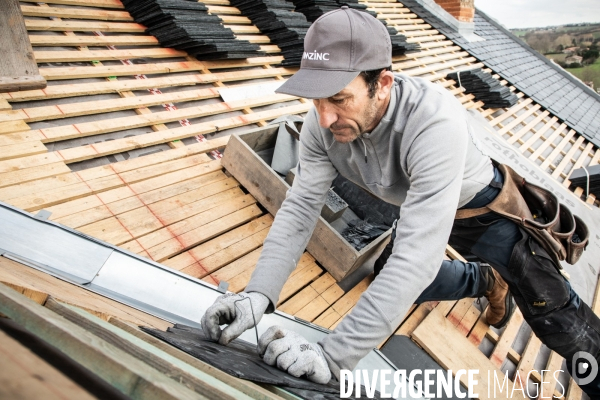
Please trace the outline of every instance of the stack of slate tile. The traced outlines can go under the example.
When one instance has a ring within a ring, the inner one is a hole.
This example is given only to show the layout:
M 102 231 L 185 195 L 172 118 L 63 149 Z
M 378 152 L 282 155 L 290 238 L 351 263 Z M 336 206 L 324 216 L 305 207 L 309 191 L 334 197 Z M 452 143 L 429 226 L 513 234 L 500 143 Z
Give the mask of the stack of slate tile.
M 294 7 L 293 3 L 283 0 L 230 0 L 230 4 L 236 7 L 246 16 L 259 28 L 261 32 L 269 37 L 271 42 L 277 45 L 281 50 L 284 60 L 281 65 L 292 66 L 299 65 L 303 52 L 303 46 L 304 38 L 308 29 L 311 24 L 302 13 L 294 12 Z
M 580 187 L 584 189 L 584 195 L 586 195 L 587 188 L 589 182 L 589 194 L 594 194 L 597 198 L 600 197 L 600 165 L 595 165 L 595 166 L 583 168 L 580 168 L 574 171 L 569 178 L 571 182 L 571 187 Z
M 406 41 L 407 37 L 399 33 L 395 28 L 385 25 L 390 35 L 391 42 L 392 46 L 392 55 L 393 57 L 402 55 L 408 52 L 415 52 L 420 50 L 420 46 L 419 43 L 409 43 Z
M 332 184 L 332 188 L 335 193 L 348 204 L 351 211 L 355 213 L 357 217 L 373 225 L 383 225 L 392 226 L 395 220 L 399 218 L 399 207 L 386 202 L 380 199 L 375 197 L 357 185 L 340 175 L 333 180 Z
M 347 1 L 339 0 L 292 0 L 295 6 L 297 11 L 302 12 L 306 17 L 308 21 L 313 22 L 318 18 L 325 13 L 339 8 L 344 5 L 346 5 L 351 8 L 366 12 L 377 18 L 377 13 L 368 10 L 366 5 L 358 3 L 358 0 L 351 0 Z M 398 56 L 410 51 L 415 51 L 419 50 L 419 43 L 407 43 L 404 35 L 398 34 L 398 31 L 392 27 L 388 27 L 384 21 L 381 21 L 386 27 L 390 35 L 392 46 L 392 56 Z
M 199 59 L 235 59 L 253 57 L 264 55 L 259 46 L 244 40 L 238 40 L 230 29 L 224 27 L 220 18 L 215 15 L 208 14 L 208 9 L 204 4 L 193 1 L 181 0 L 122 0 L 124 6 L 137 23 L 147 26 L 147 33 L 156 37 L 163 46 L 183 50 Z
M 376 18 L 377 18 L 377 13 L 373 11 L 367 10 L 367 5 L 359 3 L 358 0 L 336 0 L 338 5 L 338 8 L 345 5 L 346 6 L 353 9 L 366 12 Z M 384 21 L 380 21 L 385 25 L 387 25 Z
M 348 227 L 341 232 L 341 236 L 354 247 L 357 251 L 361 250 L 374 240 L 386 232 L 390 227 L 385 225 L 369 223 L 360 219 L 356 219 L 348 222 Z
M 340 8 L 336 0 L 292 0 L 296 7 L 296 11 L 303 13 L 308 21 L 313 22 L 322 15 L 327 12 Z
M 510 107 L 517 103 L 518 97 L 510 91 L 508 87 L 501 85 L 500 82 L 488 73 L 483 71 L 479 68 L 467 71 L 454 72 L 447 75 L 448 78 L 453 80 L 464 88 L 466 93 L 473 94 L 476 100 L 484 102 L 484 108 L 505 108 Z
M 314 22 L 318 18 L 325 13 L 339 8 L 343 5 L 346 5 L 350 8 L 357 9 L 368 13 L 377 18 L 376 12 L 368 11 L 366 5 L 358 3 L 358 0 L 343 1 L 339 0 L 292 0 L 296 7 L 297 11 L 304 13 L 306 17 L 310 22 Z

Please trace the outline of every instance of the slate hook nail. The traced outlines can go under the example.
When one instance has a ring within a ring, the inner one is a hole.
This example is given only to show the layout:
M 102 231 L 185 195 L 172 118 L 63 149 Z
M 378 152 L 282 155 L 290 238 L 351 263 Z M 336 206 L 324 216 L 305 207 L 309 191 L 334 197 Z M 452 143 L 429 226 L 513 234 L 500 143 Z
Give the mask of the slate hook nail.
M 234 301 L 234 304 L 237 310 L 241 313 L 242 311 L 239 307 L 238 309 L 237 303 L 244 300 L 248 300 L 250 303 L 251 312 L 253 319 L 255 332 L 256 338 L 256 349 L 258 354 L 260 355 L 258 344 L 259 339 L 258 334 L 257 326 L 253 309 L 252 302 L 249 297 L 247 297 L 237 300 Z

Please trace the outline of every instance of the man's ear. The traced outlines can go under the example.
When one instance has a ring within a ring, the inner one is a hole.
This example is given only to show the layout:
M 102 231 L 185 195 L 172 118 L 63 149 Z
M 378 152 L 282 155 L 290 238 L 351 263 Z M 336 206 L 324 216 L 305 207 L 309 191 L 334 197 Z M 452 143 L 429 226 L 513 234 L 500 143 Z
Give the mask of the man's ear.
M 378 100 L 383 100 L 387 98 L 389 94 L 394 81 L 394 76 L 393 72 L 389 71 L 384 71 L 380 74 L 378 85 L 379 83 L 379 89 L 377 93 Z

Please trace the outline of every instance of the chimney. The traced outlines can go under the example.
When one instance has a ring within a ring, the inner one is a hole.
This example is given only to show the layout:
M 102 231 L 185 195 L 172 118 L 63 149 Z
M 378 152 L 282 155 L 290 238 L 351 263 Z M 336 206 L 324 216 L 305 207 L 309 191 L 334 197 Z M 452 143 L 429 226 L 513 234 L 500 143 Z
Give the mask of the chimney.
M 462 22 L 472 23 L 474 18 L 474 0 L 435 0 L 435 2 L 456 19 Z

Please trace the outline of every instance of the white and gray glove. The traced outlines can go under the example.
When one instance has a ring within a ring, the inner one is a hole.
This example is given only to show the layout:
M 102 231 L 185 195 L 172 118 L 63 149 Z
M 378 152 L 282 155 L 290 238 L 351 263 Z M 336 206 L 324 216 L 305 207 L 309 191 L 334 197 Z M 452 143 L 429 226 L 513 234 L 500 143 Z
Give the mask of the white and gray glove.
M 269 304 L 269 299 L 263 294 L 256 292 L 245 293 L 245 291 L 238 294 L 228 293 L 218 297 L 213 304 L 206 311 L 201 320 L 202 329 L 206 337 L 211 340 L 218 341 L 221 345 L 226 345 L 247 330 L 258 324 Z M 222 332 L 219 327 L 224 324 L 229 324 Z M 252 309 L 254 312 L 254 319 L 252 315 Z
M 328 383 L 331 378 L 331 373 L 326 360 L 322 349 L 320 345 L 315 343 L 309 343 L 304 337 L 297 333 L 278 326 L 272 326 L 261 336 L 258 343 L 259 353 L 268 365 L 276 365 L 280 369 L 286 371 L 291 375 L 297 377 L 304 375 L 310 380 L 317 383 L 324 384 Z

